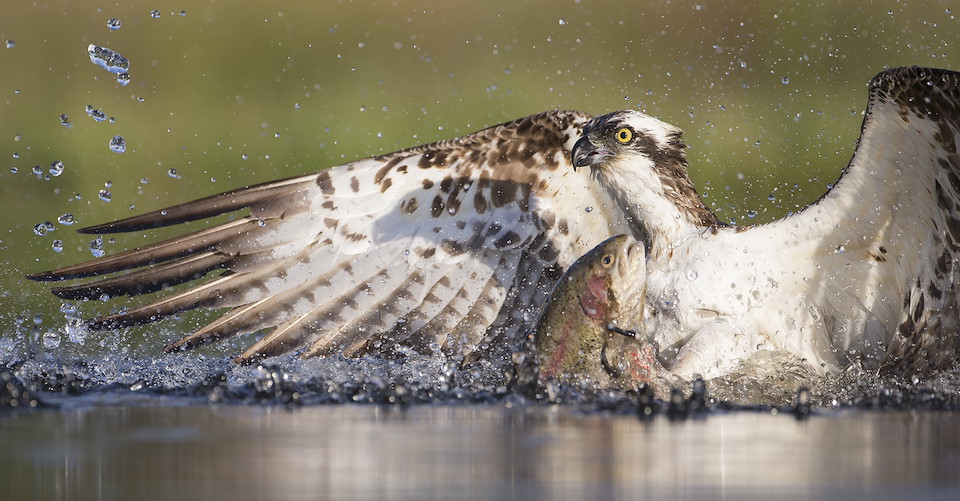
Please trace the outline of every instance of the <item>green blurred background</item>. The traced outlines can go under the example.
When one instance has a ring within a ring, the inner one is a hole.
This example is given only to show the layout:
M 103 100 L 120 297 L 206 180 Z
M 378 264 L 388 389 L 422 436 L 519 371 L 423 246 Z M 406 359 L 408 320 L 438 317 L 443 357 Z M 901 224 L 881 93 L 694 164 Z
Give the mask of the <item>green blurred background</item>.
M 915 64 L 960 70 L 960 23 L 951 2 L 776 2 L 590 1 L 376 2 L 224 1 L 158 2 L 124 1 L 108 7 L 101 2 L 71 0 L 6 4 L 0 24 L 0 194 L 0 335 L 21 345 L 31 332 L 63 329 L 60 301 L 47 293 L 47 285 L 23 281 L 24 274 L 89 259 L 91 239 L 56 221 L 71 212 L 79 225 L 94 224 L 252 183 L 313 171 L 350 160 L 458 135 L 553 107 L 598 113 L 628 108 L 641 110 L 684 128 L 693 179 L 722 218 L 742 224 L 771 221 L 816 199 L 839 174 L 856 145 L 869 79 L 883 68 Z M 91 43 L 115 49 L 130 60 L 131 84 L 121 87 L 110 73 L 90 62 L 86 47 Z M 108 253 L 158 238 L 154 235 L 118 237 L 103 244 Z M 112 153 L 107 142 L 117 134 L 127 139 L 127 153 Z M 95 122 L 84 110 L 90 104 L 116 121 Z M 33 227 L 49 220 L 56 230 L 39 237 Z M 55 159 L 66 165 L 60 177 L 46 174 Z M 111 306 L 82 304 L 85 314 L 107 311 Z M 107 29 L 110 17 L 122 21 L 120 30 Z M 97 196 L 105 188 L 113 195 L 108 203 Z M 60 125 L 60 114 L 68 114 L 71 127 Z M 61 253 L 52 249 L 55 239 L 64 242 Z M 196 319 L 172 330 L 193 329 Z

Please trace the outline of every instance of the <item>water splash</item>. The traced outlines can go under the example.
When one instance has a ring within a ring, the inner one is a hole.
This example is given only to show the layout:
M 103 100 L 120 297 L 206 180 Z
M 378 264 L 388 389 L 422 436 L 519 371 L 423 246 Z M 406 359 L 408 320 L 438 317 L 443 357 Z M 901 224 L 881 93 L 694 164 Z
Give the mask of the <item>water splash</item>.
M 129 70 L 129 60 L 117 52 L 108 48 L 98 46 L 94 44 L 90 44 L 87 49 L 91 62 L 99 66 L 112 73 L 127 73 Z
M 39 236 L 43 236 L 52 231 L 56 229 L 53 223 L 49 221 L 47 221 L 40 223 L 36 224 L 33 228 L 34 233 Z
M 49 171 L 50 175 L 56 177 L 60 176 L 63 172 L 65 168 L 63 162 L 59 160 L 56 160 L 50 164 Z
M 122 136 L 118 135 L 112 138 L 109 143 L 109 148 L 113 151 L 117 153 L 126 153 L 126 141 Z
M 96 258 L 103 257 L 105 253 L 103 245 L 103 240 L 100 236 L 91 241 L 89 247 L 92 255 Z
M 94 119 L 95 121 L 100 122 L 105 121 L 107 117 L 101 110 L 95 108 L 91 105 L 88 104 L 85 108 L 86 113 Z

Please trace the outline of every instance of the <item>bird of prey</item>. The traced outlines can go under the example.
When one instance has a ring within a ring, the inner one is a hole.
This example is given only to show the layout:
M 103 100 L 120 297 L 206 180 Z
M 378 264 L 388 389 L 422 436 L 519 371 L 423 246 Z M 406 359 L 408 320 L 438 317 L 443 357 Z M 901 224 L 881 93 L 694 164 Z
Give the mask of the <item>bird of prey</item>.
M 56 281 L 122 273 L 84 283 L 55 287 L 53 293 L 68 300 L 147 294 L 189 281 L 193 287 L 88 322 L 96 330 L 146 323 L 196 307 L 229 308 L 221 317 L 168 346 L 168 350 L 184 349 L 243 333 L 264 332 L 237 360 L 246 361 L 299 349 L 304 356 L 443 352 L 469 361 L 519 342 L 558 277 L 575 259 L 611 235 L 630 231 L 617 207 L 587 173 L 572 168 L 571 150 L 591 116 L 577 112 L 551 111 L 523 118 L 461 137 L 356 161 L 311 174 L 243 188 L 126 219 L 81 229 L 82 233 L 103 234 L 148 230 L 248 209 L 249 214 L 220 225 L 62 269 L 29 275 L 32 280 Z
M 738 363 L 761 351 L 785 352 L 804 360 L 821 374 L 841 368 L 857 357 L 866 367 L 882 371 L 917 372 L 948 367 L 957 361 L 960 350 L 960 261 L 960 154 L 960 73 L 915 67 L 886 70 L 872 80 L 861 136 L 852 159 L 831 190 L 801 212 L 769 224 L 743 227 L 726 225 L 704 204 L 688 177 L 680 129 L 640 113 L 628 110 L 598 117 L 588 123 L 573 152 L 576 167 L 587 166 L 623 212 L 634 235 L 647 243 L 645 330 L 658 347 L 660 360 L 674 375 L 711 377 L 728 373 Z

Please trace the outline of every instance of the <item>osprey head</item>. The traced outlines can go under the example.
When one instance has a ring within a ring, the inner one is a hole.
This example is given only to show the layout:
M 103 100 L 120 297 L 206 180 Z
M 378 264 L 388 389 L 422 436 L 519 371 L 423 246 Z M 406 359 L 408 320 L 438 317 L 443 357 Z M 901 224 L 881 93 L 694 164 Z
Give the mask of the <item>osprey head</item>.
M 623 210 L 635 236 L 646 241 L 677 230 L 678 220 L 699 227 L 724 225 L 703 202 L 689 177 L 680 129 L 637 111 L 619 111 L 594 118 L 585 124 L 582 135 L 574 145 L 571 154 L 574 168 L 590 166 L 592 175 Z
M 583 135 L 575 144 L 572 151 L 572 161 L 575 168 L 589 166 L 594 173 L 605 168 L 616 161 L 639 155 L 656 164 L 660 158 L 678 159 L 682 161 L 684 145 L 680 138 L 682 131 L 671 125 L 639 112 L 629 110 L 615 112 L 595 118 L 585 125 Z

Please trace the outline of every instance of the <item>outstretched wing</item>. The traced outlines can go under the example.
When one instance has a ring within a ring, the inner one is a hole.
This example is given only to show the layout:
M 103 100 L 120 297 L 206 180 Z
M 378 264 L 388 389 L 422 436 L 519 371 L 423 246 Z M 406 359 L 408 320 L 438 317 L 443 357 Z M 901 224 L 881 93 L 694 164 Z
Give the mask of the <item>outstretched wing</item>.
M 847 318 L 860 316 L 856 324 L 864 325 L 864 332 L 839 331 L 835 346 L 874 353 L 891 367 L 925 369 L 941 367 L 954 361 L 960 348 L 960 311 L 957 306 L 960 281 L 960 158 L 956 147 L 960 140 L 960 73 L 915 67 L 887 70 L 873 79 L 861 136 L 856 152 L 834 188 L 815 204 L 798 215 L 769 226 L 772 231 L 802 232 L 806 241 L 824 242 L 818 264 L 824 271 L 822 297 L 808 299 L 811 304 L 827 305 L 826 317 Z
M 145 323 L 196 307 L 232 307 L 223 316 L 173 344 L 168 349 L 188 348 L 238 334 L 273 328 L 240 356 L 241 361 L 305 348 L 304 355 L 383 353 L 402 345 L 425 351 L 432 346 L 468 353 L 519 332 L 525 316 L 539 307 L 552 283 L 574 259 L 610 235 L 627 229 L 605 194 L 585 174 L 572 170 L 569 153 L 589 115 L 555 110 L 523 118 L 462 137 L 349 163 L 313 174 L 247 187 L 145 214 L 80 230 L 97 234 L 136 231 L 182 223 L 249 208 L 250 215 L 212 228 L 72 266 L 27 277 L 36 280 L 77 279 L 130 270 L 123 274 L 53 289 L 55 295 L 70 299 L 142 294 L 197 280 L 196 286 L 123 312 L 92 319 L 90 326 L 102 329 Z M 218 268 L 226 271 L 206 281 L 198 280 Z

